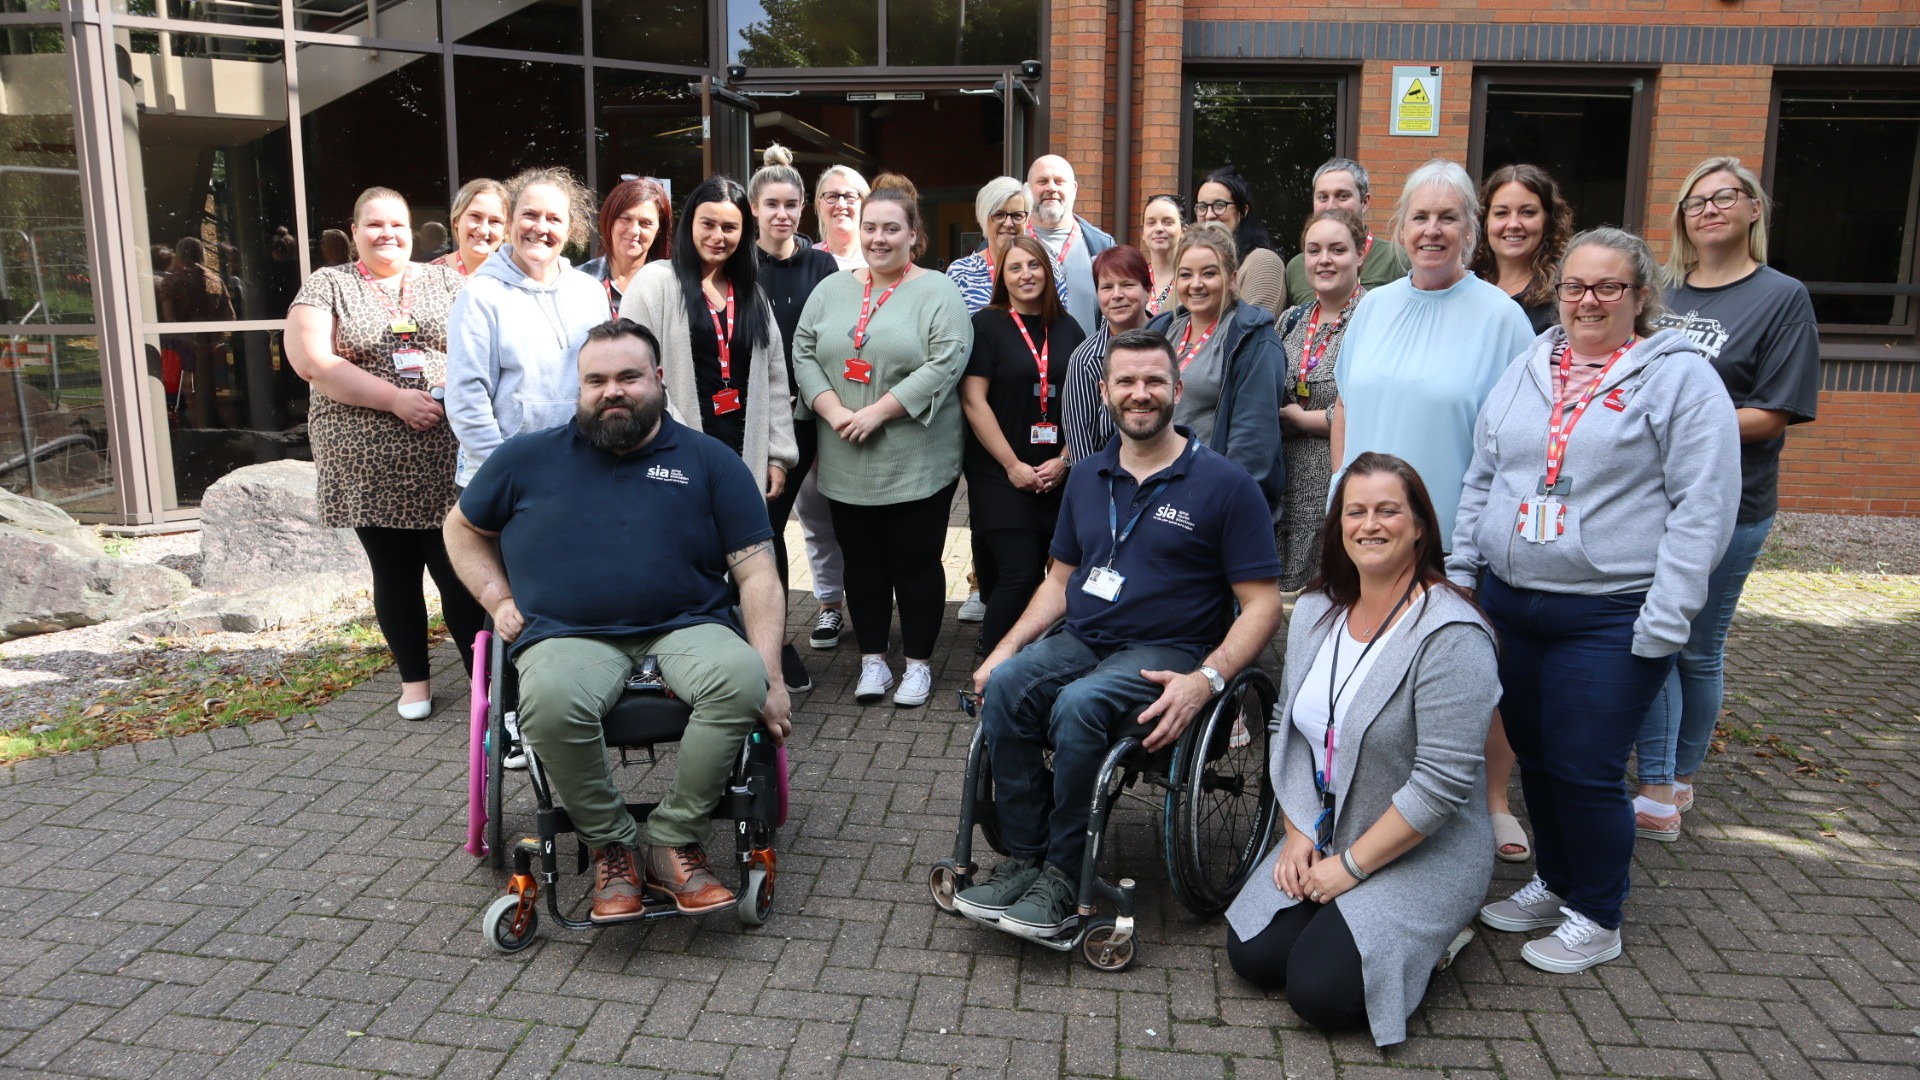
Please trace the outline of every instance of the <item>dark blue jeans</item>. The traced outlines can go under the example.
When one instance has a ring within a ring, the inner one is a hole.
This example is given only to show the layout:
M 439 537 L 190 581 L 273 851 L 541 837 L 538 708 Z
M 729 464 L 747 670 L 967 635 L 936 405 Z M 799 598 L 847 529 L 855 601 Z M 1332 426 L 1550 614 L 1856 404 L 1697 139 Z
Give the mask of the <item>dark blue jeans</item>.
M 1065 631 L 1031 644 L 994 670 L 986 691 L 981 718 L 988 744 L 1001 837 L 1008 851 L 1017 858 L 1044 858 L 1078 882 L 1084 856 L 1092 793 L 1100 762 L 1112 744 L 1125 734 L 1120 720 L 1131 708 L 1155 701 L 1163 688 L 1141 676 L 1141 670 L 1192 671 L 1199 662 L 1183 650 L 1159 645 L 1097 651 Z M 1043 751 L 1050 745 L 1054 751 L 1052 775 L 1045 768 Z M 1128 725 L 1143 736 L 1152 726 Z
M 1674 658 L 1646 659 L 1631 653 L 1632 630 L 1645 593 L 1592 596 L 1552 593 L 1509 586 L 1490 573 L 1484 576 L 1479 597 L 1498 635 L 1502 717 L 1522 771 L 1523 792 L 1534 829 L 1537 871 L 1543 882 L 1571 908 L 1605 928 L 1618 928 L 1628 890 L 1636 820 L 1625 784 L 1626 764 L 1648 709 L 1673 666 Z

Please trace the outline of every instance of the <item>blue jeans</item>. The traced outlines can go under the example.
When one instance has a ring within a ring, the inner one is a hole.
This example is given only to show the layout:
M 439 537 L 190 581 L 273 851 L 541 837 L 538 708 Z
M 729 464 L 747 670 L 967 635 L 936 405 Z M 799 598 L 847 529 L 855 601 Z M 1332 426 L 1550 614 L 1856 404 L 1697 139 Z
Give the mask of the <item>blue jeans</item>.
M 1703 764 L 1724 700 L 1724 664 L 1726 639 L 1747 579 L 1770 532 L 1774 519 L 1770 516 L 1755 523 L 1736 525 L 1726 552 L 1709 577 L 1705 605 L 1692 621 L 1689 639 L 1680 652 L 1676 666 L 1649 710 L 1638 740 L 1637 773 L 1640 784 L 1667 784 L 1679 776 L 1691 777 Z
M 1031 644 L 995 669 L 987 686 L 981 720 L 988 743 L 1000 832 L 1007 851 L 1015 857 L 1046 860 L 1078 882 L 1085 851 L 1092 793 L 1101 760 L 1115 741 L 1126 734 L 1120 721 L 1129 710 L 1158 700 L 1163 687 L 1140 676 L 1142 670 L 1192 671 L 1199 662 L 1184 650 L 1165 646 L 1144 646 L 1102 651 L 1090 647 L 1068 632 L 1061 632 Z M 1054 751 L 1052 776 L 1048 776 L 1042 753 L 1050 745 Z M 1143 736 L 1152 726 L 1128 725 Z
M 1538 875 L 1568 906 L 1606 929 L 1620 926 L 1635 837 L 1635 814 L 1624 784 L 1627 759 L 1646 712 L 1674 664 L 1673 658 L 1647 659 L 1631 653 L 1633 627 L 1645 593 L 1594 596 L 1561 594 L 1511 587 L 1487 573 L 1479 595 L 1500 640 L 1501 712 L 1522 773 L 1523 790 L 1534 831 Z

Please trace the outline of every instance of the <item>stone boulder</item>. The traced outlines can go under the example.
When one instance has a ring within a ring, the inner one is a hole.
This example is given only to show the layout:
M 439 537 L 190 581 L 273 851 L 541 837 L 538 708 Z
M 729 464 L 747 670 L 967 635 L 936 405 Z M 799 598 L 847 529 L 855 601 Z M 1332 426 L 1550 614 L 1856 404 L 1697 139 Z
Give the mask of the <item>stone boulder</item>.
M 364 587 L 372 581 L 365 554 L 352 530 L 322 527 L 317 504 L 317 473 L 313 463 L 285 460 L 235 469 L 207 488 L 201 502 L 202 588 L 214 593 L 235 593 L 294 582 L 318 574 L 333 574 Z
M 91 625 L 158 609 L 184 599 L 192 588 L 186 576 L 165 567 L 108 557 L 97 534 L 51 505 L 0 490 L 0 640 Z
M 138 634 L 150 637 L 176 636 L 225 632 L 250 634 L 284 629 L 326 611 L 363 587 L 336 575 L 320 573 L 296 581 L 233 593 L 203 596 L 181 606 L 153 614 L 125 626 L 122 637 Z

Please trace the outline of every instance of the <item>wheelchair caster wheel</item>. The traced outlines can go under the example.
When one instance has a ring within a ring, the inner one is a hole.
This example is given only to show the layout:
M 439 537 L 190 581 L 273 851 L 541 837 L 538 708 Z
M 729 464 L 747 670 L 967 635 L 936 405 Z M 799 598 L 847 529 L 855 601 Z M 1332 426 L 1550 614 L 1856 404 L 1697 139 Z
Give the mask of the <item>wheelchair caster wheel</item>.
M 530 905 L 525 914 L 524 925 L 516 927 L 520 898 L 514 894 L 498 898 L 487 908 L 480 927 L 490 943 L 501 952 L 509 954 L 524 950 L 533 942 L 538 929 L 538 910 Z
M 736 913 L 741 924 L 749 926 L 761 926 L 771 912 L 773 901 L 773 880 L 764 867 L 756 867 L 748 871 L 743 886 L 742 894 L 736 903 Z
M 1100 971 L 1114 973 L 1122 972 L 1131 967 L 1136 957 L 1135 941 L 1130 937 L 1116 944 L 1113 939 L 1117 930 L 1113 919 L 1101 919 L 1089 925 L 1082 936 L 1080 946 L 1083 957 L 1090 966 Z
M 928 885 L 932 900 L 941 911 L 948 913 L 957 913 L 955 898 L 959 892 L 971 887 L 973 883 L 970 875 L 962 872 L 949 863 L 943 862 L 934 866 L 929 874 Z

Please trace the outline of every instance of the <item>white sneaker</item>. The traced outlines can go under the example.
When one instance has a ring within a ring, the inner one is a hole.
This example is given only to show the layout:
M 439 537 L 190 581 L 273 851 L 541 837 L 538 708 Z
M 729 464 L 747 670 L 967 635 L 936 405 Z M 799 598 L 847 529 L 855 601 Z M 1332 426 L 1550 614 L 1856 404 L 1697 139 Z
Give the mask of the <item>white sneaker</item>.
M 862 665 L 855 696 L 856 702 L 862 704 L 878 703 L 894 685 L 894 677 L 883 655 L 864 655 L 861 660 Z
M 508 711 L 502 719 L 507 735 L 507 742 L 502 764 L 505 769 L 514 770 L 523 770 L 527 768 L 527 757 L 524 745 L 521 738 L 516 711 Z
M 1513 932 L 1532 930 L 1560 925 L 1563 920 L 1563 899 L 1549 890 L 1536 873 L 1527 884 L 1506 900 L 1486 905 L 1480 912 L 1480 920 L 1494 929 Z
M 923 662 L 907 661 L 899 688 L 893 697 L 894 704 L 904 706 L 922 706 L 929 700 L 931 689 L 931 675 L 930 666 Z
M 1561 908 L 1566 920 L 1550 936 L 1527 943 L 1522 950 L 1523 959 L 1536 968 L 1555 973 L 1572 974 L 1618 957 L 1623 953 L 1619 929 L 1607 930 L 1570 908 Z
M 956 616 L 959 621 L 971 623 L 978 623 L 983 621 L 986 613 L 986 606 L 978 591 L 973 591 L 961 605 Z

